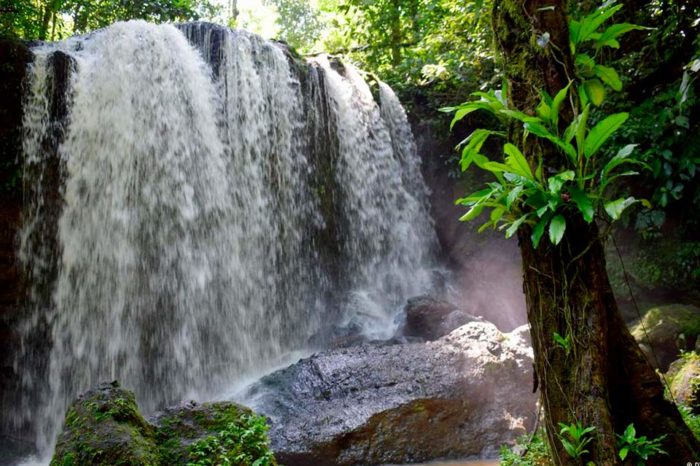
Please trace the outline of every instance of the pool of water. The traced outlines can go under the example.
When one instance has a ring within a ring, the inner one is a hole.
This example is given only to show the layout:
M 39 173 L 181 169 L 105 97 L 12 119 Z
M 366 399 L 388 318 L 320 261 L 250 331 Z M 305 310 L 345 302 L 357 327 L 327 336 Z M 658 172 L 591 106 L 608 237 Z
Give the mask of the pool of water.
M 499 460 L 495 459 L 491 460 L 458 460 L 438 461 L 426 463 L 415 463 L 411 465 L 385 465 L 388 466 L 454 466 L 499 466 Z

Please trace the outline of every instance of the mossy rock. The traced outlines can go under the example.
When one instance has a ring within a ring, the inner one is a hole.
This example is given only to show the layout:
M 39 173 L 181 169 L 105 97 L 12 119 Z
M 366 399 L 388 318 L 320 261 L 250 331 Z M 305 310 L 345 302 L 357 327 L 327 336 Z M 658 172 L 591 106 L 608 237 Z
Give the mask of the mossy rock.
M 138 409 L 133 393 L 120 387 L 117 382 L 101 384 L 83 394 L 72 404 L 67 412 L 63 430 L 58 439 L 51 466 L 105 465 L 116 466 L 155 466 L 160 464 L 155 441 L 155 429 L 145 421 Z
M 667 370 L 670 364 L 679 357 L 682 351 L 689 351 L 694 348 L 700 334 L 700 308 L 690 305 L 672 304 L 649 309 L 644 315 L 641 320 L 632 327 L 632 333 L 635 338 L 649 358 L 650 362 L 663 371 Z
M 232 402 L 198 403 L 191 402 L 181 406 L 170 408 L 158 414 L 151 419 L 157 430 L 156 434 L 163 465 L 209 464 L 207 460 L 214 464 L 234 464 L 242 466 L 252 465 L 258 459 L 265 458 L 259 464 L 269 466 L 277 465 L 274 458 L 268 447 L 267 428 L 264 418 L 255 415 L 250 409 Z M 241 438 L 244 431 L 246 435 L 245 440 Z
M 248 408 L 231 402 L 206 403 L 200 404 L 192 402 L 168 409 L 154 416 L 149 424 L 139 412 L 133 393 L 120 387 L 117 382 L 101 384 L 80 396 L 70 407 L 66 415 L 63 431 L 59 437 L 51 466 L 85 466 L 89 465 L 140 466 L 154 466 L 230 464 L 240 466 L 276 466 L 276 460 L 269 448 L 266 419 L 256 415 Z
M 673 362 L 670 366 L 666 376 L 670 386 L 671 393 L 675 401 L 690 408 L 694 414 L 700 414 L 700 356 L 693 352 L 686 353 L 679 359 Z

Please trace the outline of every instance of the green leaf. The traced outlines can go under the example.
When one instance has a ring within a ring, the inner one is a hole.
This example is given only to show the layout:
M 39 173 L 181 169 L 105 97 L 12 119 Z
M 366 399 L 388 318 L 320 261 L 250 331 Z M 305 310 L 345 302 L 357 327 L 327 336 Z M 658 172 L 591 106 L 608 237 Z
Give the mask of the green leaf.
M 538 246 L 545 230 L 545 228 L 551 218 L 553 214 L 550 212 L 543 216 L 535 226 L 533 229 L 531 236 L 531 240 L 535 250 Z
M 581 22 L 580 31 L 579 31 L 576 44 L 580 43 L 589 39 L 592 34 L 606 21 L 624 6 L 622 5 L 617 5 L 610 8 L 598 8 L 591 14 L 586 16 Z
M 506 230 L 506 235 L 505 233 L 506 238 L 510 238 L 511 237 L 516 233 L 518 229 L 525 221 L 529 215 L 530 214 L 525 214 L 513 222 L 510 227 Z
M 443 110 L 449 110 L 456 111 L 449 128 L 452 129 L 456 123 L 472 112 L 479 110 L 483 110 L 495 114 L 504 106 L 498 101 L 479 100 L 479 101 L 468 102 L 456 107 L 444 107 Z
M 558 125 L 560 109 L 562 103 L 566 97 L 572 82 L 568 84 L 557 93 L 552 102 L 551 109 L 551 119 L 555 127 Z
M 493 161 L 486 162 L 480 167 L 492 173 L 510 172 L 511 168 L 507 165 L 501 163 Z
M 524 188 L 522 185 L 518 185 L 509 192 L 506 199 L 506 206 L 509 210 L 510 209 L 512 205 L 520 196 Z
M 589 158 L 596 153 L 605 142 L 628 118 L 629 114 L 624 112 L 611 115 L 598 123 L 590 132 L 586 138 L 585 142 L 584 151 L 586 158 Z
M 563 236 L 566 229 L 566 222 L 565 218 L 561 215 L 556 215 L 551 221 L 549 227 L 549 238 L 551 242 L 555 245 L 559 244 Z
M 584 90 L 587 97 L 594 105 L 599 106 L 601 105 L 605 98 L 606 92 L 604 87 L 600 80 L 596 79 L 589 79 L 584 82 L 583 85 Z
M 572 458 L 576 458 L 578 456 L 578 452 L 577 452 L 575 447 L 569 441 L 562 437 L 560 437 L 560 440 L 566 451 L 568 455 L 572 457 Z
M 545 127 L 538 123 L 532 122 L 528 122 L 524 124 L 524 128 L 529 132 L 539 137 L 546 139 L 550 141 L 562 149 L 570 159 L 570 160 L 575 161 L 576 157 L 576 151 L 572 145 L 566 142 L 549 132 Z
M 492 210 L 490 214 L 490 221 L 495 224 L 498 220 L 500 220 L 505 212 L 505 209 L 502 207 L 497 207 Z
M 456 110 L 455 114 L 450 124 L 450 129 L 453 129 L 454 125 L 459 121 L 465 117 L 465 116 L 474 111 L 478 109 L 471 107 L 463 107 L 465 108 L 460 108 Z
M 579 42 L 580 31 L 581 27 L 581 23 L 576 20 L 570 20 L 569 25 L 569 36 L 570 41 L 574 47 L 574 53 L 575 51 L 575 47 Z
M 594 74 L 599 77 L 602 81 L 610 86 L 613 90 L 618 91 L 622 91 L 622 82 L 617 72 L 612 68 L 601 65 L 595 65 L 593 69 Z
M 584 118 L 584 115 L 587 119 L 587 114 L 584 109 L 584 111 L 576 116 L 566 129 L 564 133 L 564 141 L 570 143 L 574 137 L 577 133 L 579 125 L 580 125 Z
M 577 54 L 575 58 L 575 64 L 577 67 L 577 69 L 583 77 L 591 77 L 593 73 L 593 70 L 596 65 L 595 59 L 586 54 Z
M 490 197 L 493 194 L 494 190 L 493 188 L 485 188 L 475 192 L 466 197 L 461 198 L 455 201 L 455 204 L 460 205 L 471 205 L 477 202 L 482 201 L 486 198 Z
M 588 118 L 590 110 L 590 105 L 586 104 L 582 113 L 580 116 L 580 120 L 576 128 L 576 141 L 578 153 L 578 158 L 582 159 L 584 155 L 585 140 L 588 124 Z
M 624 210 L 628 207 L 636 202 L 636 198 L 632 197 L 625 198 L 620 198 L 616 200 L 608 202 L 604 205 L 604 209 L 613 220 L 619 219 Z
M 484 129 L 477 129 L 470 134 L 462 143 L 467 143 L 462 152 L 460 163 L 462 171 L 466 171 L 474 160 L 475 155 L 478 154 L 486 140 L 494 132 Z
M 616 39 L 623 34 L 624 34 L 633 30 L 643 30 L 648 28 L 628 23 L 617 23 L 608 27 L 596 41 L 596 47 L 599 48 L 603 46 L 609 46 L 615 48 L 619 48 L 619 43 Z
M 518 174 L 524 177 L 534 181 L 534 178 L 530 167 L 526 159 L 519 149 L 514 145 L 507 142 L 504 146 L 504 151 L 507 155 L 506 159 L 506 164 L 512 168 L 514 173 Z
M 586 107 L 589 104 L 590 100 L 587 95 L 585 90 L 585 86 L 582 84 L 578 86 L 578 90 L 579 98 L 582 107 Z
M 499 113 L 513 119 L 515 119 L 524 123 L 532 122 L 537 123 L 541 123 L 542 121 L 540 118 L 532 116 L 520 111 L 509 109 L 501 109 Z
M 601 179 L 604 180 L 610 172 L 620 165 L 627 163 L 642 163 L 635 159 L 628 159 L 628 158 L 634 150 L 638 144 L 628 144 L 619 150 L 617 154 L 611 159 L 607 163 L 603 168 L 601 172 Z
M 459 218 L 459 220 L 464 222 L 472 220 L 480 215 L 484 208 L 484 204 L 482 203 L 478 203 L 474 205 L 473 205 L 469 211 L 465 214 Z
M 553 340 L 563 349 L 564 349 L 567 354 L 568 355 L 571 349 L 571 344 L 570 337 L 568 334 L 566 338 L 565 338 L 561 336 L 558 332 L 553 332 Z M 577 437 L 579 436 L 573 435 L 573 437 Z
M 567 170 L 549 178 L 548 181 L 549 192 L 555 195 L 559 196 L 561 189 L 566 181 L 572 181 L 575 177 L 575 172 L 571 170 Z
M 584 219 L 587 223 L 591 223 L 594 217 L 594 210 L 593 203 L 583 190 L 579 189 L 578 187 L 572 186 L 569 190 L 571 197 L 576 204 Z
M 551 120 L 551 108 L 543 99 L 538 105 L 536 109 L 538 116 L 542 119 L 547 121 Z

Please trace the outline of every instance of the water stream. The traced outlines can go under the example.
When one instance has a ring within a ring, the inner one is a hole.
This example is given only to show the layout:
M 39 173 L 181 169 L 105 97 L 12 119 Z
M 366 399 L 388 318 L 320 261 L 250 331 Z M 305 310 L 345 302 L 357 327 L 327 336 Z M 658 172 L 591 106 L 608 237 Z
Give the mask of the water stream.
M 19 256 L 31 289 L 21 330 L 25 338 L 15 364 L 23 379 L 23 402 L 3 408 L 3 423 L 15 429 L 33 429 L 39 452 L 50 452 L 69 401 L 98 381 L 117 379 L 133 391 L 146 413 L 178 400 L 212 398 L 242 379 L 276 365 L 287 353 L 307 348 L 311 337 L 340 326 L 355 328 L 373 338 L 392 336 L 396 310 L 410 297 L 429 288 L 435 240 L 418 158 L 404 111 L 390 88 L 381 82 L 371 88 L 353 67 L 321 57 L 308 63 L 293 58 L 284 47 L 250 34 L 202 23 L 157 26 L 138 21 L 116 24 L 92 34 L 34 47 L 24 98 L 24 207 Z

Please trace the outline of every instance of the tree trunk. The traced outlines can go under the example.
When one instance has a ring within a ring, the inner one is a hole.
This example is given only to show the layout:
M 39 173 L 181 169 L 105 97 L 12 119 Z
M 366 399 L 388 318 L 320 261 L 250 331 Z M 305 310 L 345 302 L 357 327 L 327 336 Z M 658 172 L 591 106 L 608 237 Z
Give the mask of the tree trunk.
M 48 34 L 49 24 L 53 13 L 52 2 L 46 2 L 45 6 L 43 11 L 41 24 L 39 32 L 39 37 L 38 35 L 39 40 L 46 40 L 47 34 Z
M 524 286 L 535 357 L 536 375 L 544 408 L 548 443 L 556 465 L 578 465 L 593 461 L 597 466 L 619 464 L 615 433 L 622 433 L 628 424 L 634 423 L 638 433 L 652 439 L 667 434 L 662 446 L 671 456 L 652 455 L 647 465 L 683 464 L 700 459 L 700 446 L 673 405 L 663 398 L 663 384 L 643 355 L 621 318 L 606 272 L 603 243 L 596 224 L 586 224 L 579 213 L 566 214 L 567 229 L 563 240 L 555 247 L 544 238 L 537 250 L 532 246 L 529 228 L 525 227 L 518 232 L 524 273 Z M 573 78 L 564 0 L 495 0 L 493 10 L 494 31 L 506 75 L 510 83 L 510 97 L 517 108 L 533 115 L 542 88 L 553 95 Z M 586 448 L 590 452 L 576 459 L 569 456 L 558 436 L 560 424 L 578 423 L 596 428 L 590 435 L 592 441 Z M 523 147 L 525 155 L 533 162 L 540 153 L 544 162 L 544 173 L 561 170 L 564 158 L 550 145 L 538 143 L 532 136 Z M 510 130 L 510 140 L 521 141 L 523 129 L 514 125 Z M 555 332 L 571 341 L 570 347 L 557 344 L 553 338 Z M 563 114 L 564 121 L 572 116 Z
M 401 21 L 400 0 L 393 0 L 392 2 L 391 33 L 390 41 L 391 47 L 391 58 L 393 66 L 397 66 L 401 63 L 402 33 Z

